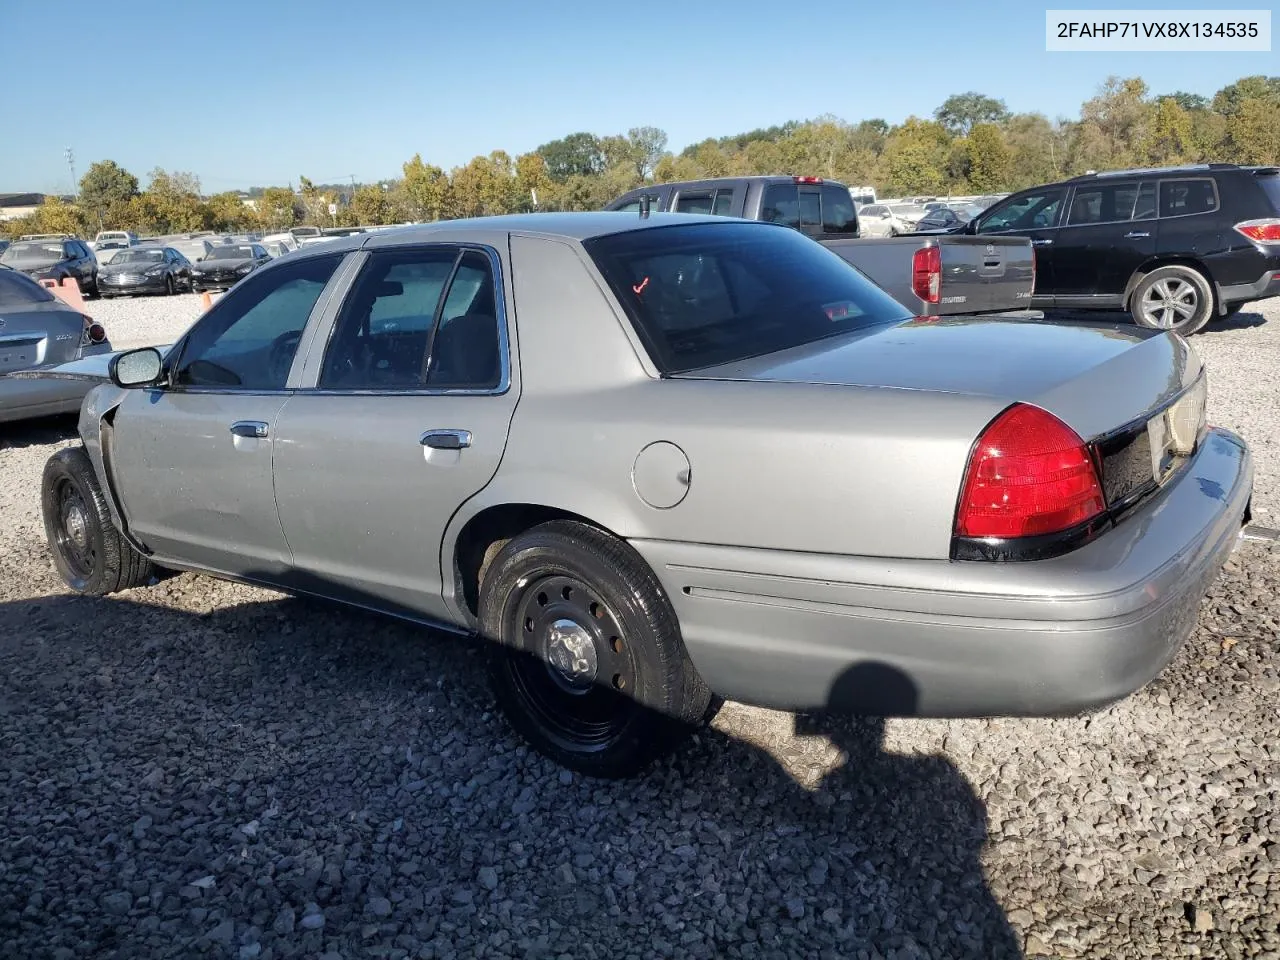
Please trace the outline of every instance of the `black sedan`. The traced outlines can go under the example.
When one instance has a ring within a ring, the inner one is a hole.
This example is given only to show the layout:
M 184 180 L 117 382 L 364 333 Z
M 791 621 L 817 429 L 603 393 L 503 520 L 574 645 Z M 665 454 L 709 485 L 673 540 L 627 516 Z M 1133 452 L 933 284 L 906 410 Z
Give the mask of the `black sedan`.
M 99 268 L 99 293 L 104 297 L 150 293 L 173 294 L 177 292 L 192 289 L 192 264 L 179 252 L 169 247 L 151 246 L 134 246 L 117 252 Z
M 192 265 L 192 288 L 196 293 L 214 289 L 226 290 L 253 271 L 270 260 L 270 256 L 262 245 L 257 243 L 238 243 L 234 244 L 215 245 L 202 261 Z
M 961 227 L 968 222 L 972 215 L 969 208 L 938 207 L 929 211 L 927 215 L 917 222 L 915 232 L 940 231 L 950 231 Z

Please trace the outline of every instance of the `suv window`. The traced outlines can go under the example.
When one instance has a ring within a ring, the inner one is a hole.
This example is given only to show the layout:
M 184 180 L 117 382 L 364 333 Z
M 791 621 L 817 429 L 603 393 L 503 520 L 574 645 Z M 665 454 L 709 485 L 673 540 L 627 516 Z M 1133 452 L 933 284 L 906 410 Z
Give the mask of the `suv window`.
M 1137 198 L 1133 218 L 1135 220 L 1151 219 L 1156 217 L 1157 210 L 1156 197 L 1156 184 L 1151 181 L 1142 182 Z
M 1256 180 L 1266 196 L 1270 200 L 1272 211 L 1280 215 L 1280 175 L 1273 173 L 1262 173 L 1255 176 Z
M 241 390 L 283 390 L 301 335 L 317 299 L 343 258 L 343 253 L 303 259 L 248 276 L 221 300 L 193 329 L 182 350 L 173 379 L 175 385 L 223 387 Z
M 677 198 L 675 212 L 683 213 L 711 215 L 713 206 L 713 192 L 682 193 Z
M 1161 217 L 1171 217 L 1211 212 L 1219 208 L 1214 181 L 1208 178 L 1181 180 L 1166 180 L 1160 182 L 1159 203 Z
M 727 221 L 650 230 L 630 231 L 587 240 L 584 245 L 630 318 L 659 370 L 667 374 L 753 357 L 856 330 L 868 325 L 907 319 L 907 311 L 849 263 L 797 231 Z
M 334 389 L 420 389 L 424 387 L 492 389 L 498 386 L 500 371 L 499 340 L 493 278 L 488 258 L 479 251 L 442 246 L 374 253 L 343 305 L 322 368 L 319 387 Z
M 713 208 L 711 212 L 715 215 L 726 216 L 731 215 L 733 195 L 734 192 L 732 188 L 720 188 L 716 192 Z
M 763 194 L 761 220 L 779 223 L 796 229 L 800 226 L 799 197 L 798 185 L 793 184 L 781 184 L 775 183 L 766 186 Z
M 0 268 L 0 307 L 15 307 L 44 302 L 50 302 L 56 299 L 48 290 L 24 274 L 17 271 Z
M 830 185 L 823 185 L 821 189 L 822 223 L 824 232 L 840 234 L 856 232 L 857 227 L 857 219 L 851 195 L 847 189 Z
M 1127 221 L 1131 219 L 1138 194 L 1138 183 L 1105 183 L 1076 186 L 1068 215 L 1066 225 L 1085 225 Z
M 983 218 L 978 228 L 979 233 L 1009 230 L 1044 229 L 1055 226 L 1059 207 L 1065 192 L 1062 187 L 1028 193 L 1012 199 Z

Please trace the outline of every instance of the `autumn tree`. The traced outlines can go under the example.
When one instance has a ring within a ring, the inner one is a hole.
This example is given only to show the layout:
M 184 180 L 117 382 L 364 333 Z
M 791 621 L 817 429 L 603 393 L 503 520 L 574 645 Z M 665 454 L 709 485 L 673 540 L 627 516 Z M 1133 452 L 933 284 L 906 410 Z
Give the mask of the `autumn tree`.
M 249 225 L 254 216 L 253 211 L 245 205 L 239 194 L 233 190 L 214 195 L 208 199 L 206 205 L 210 215 L 210 226 L 214 229 L 233 231 L 242 229 Z
M 420 155 L 416 155 L 402 166 L 403 175 L 402 186 L 408 214 L 415 221 L 433 221 L 453 216 L 454 206 L 450 181 L 445 171 L 436 166 L 424 163 Z
M 1159 99 L 1150 123 L 1140 147 L 1143 162 L 1159 165 L 1186 162 L 1194 152 L 1190 114 L 1172 96 Z
M 301 204 L 290 189 L 283 187 L 267 187 L 257 199 L 256 204 L 257 217 L 264 227 L 275 230 L 286 229 L 298 223 L 302 212 Z
M 1232 159 L 1239 163 L 1267 165 L 1280 164 L 1280 100 L 1267 97 L 1250 97 L 1237 102 L 1234 112 L 1226 121 L 1226 129 Z
M 105 160 L 92 163 L 80 181 L 78 202 L 91 224 L 114 224 L 107 216 L 113 204 L 125 204 L 138 193 L 139 182 L 136 177 L 112 160 Z
M 949 154 L 950 138 L 942 123 L 910 117 L 887 138 L 885 148 L 885 190 L 898 194 L 936 193 L 942 189 L 945 180 L 944 171 Z

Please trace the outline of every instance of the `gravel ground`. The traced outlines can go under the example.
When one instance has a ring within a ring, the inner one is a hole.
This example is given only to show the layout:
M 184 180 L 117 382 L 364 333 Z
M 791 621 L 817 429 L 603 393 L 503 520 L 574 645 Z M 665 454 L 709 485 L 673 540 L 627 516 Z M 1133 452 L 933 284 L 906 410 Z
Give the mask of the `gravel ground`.
M 1162 677 L 1123 702 L 1090 717 L 1051 721 L 833 721 L 727 705 L 711 728 L 671 762 L 628 784 L 599 784 L 570 775 L 522 748 L 493 712 L 469 645 L 354 612 L 188 575 L 104 600 L 69 597 L 50 569 L 39 519 L 37 479 L 49 452 L 72 441 L 72 425 L 55 421 L 7 433 L 0 469 L 0 750 L 0 958 L 78 958 L 738 957 L 989 958 L 1008 957 L 1280 957 L 1280 674 L 1276 659 L 1280 549 L 1243 544 L 1203 605 L 1197 631 Z M 1194 339 L 1211 367 L 1214 421 L 1242 430 L 1259 458 L 1259 503 L 1275 511 L 1280 302 Z M 118 342 L 166 342 L 172 330 L 149 332 L 144 314 L 173 317 L 188 298 L 93 305 Z
M 106 329 L 113 348 L 118 350 L 173 343 L 202 313 L 202 297 L 197 294 L 178 294 L 173 296 L 144 296 L 89 300 L 85 304 L 85 310 Z M 214 299 L 221 294 L 211 294 Z

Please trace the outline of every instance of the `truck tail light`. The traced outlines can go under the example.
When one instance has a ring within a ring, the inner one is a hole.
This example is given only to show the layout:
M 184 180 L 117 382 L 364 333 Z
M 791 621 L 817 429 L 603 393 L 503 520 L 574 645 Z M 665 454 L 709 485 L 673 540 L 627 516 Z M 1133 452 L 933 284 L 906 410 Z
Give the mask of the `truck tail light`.
M 799 176 L 793 177 L 793 181 L 798 184 L 821 184 L 825 181 L 821 177 Z
M 923 302 L 936 304 L 940 302 L 941 279 L 941 258 L 940 247 L 935 244 L 917 249 L 913 255 L 912 264 L 912 290 Z
M 1094 457 L 1082 439 L 1060 419 L 1037 407 L 1016 403 L 996 418 L 981 434 L 970 456 L 955 519 L 956 537 L 1005 539 L 1042 536 L 1070 531 L 1104 514 L 1106 506 Z
M 1234 229 L 1252 241 L 1267 244 L 1280 244 L 1280 219 L 1273 218 L 1271 219 L 1261 219 L 1242 222 L 1234 225 Z

